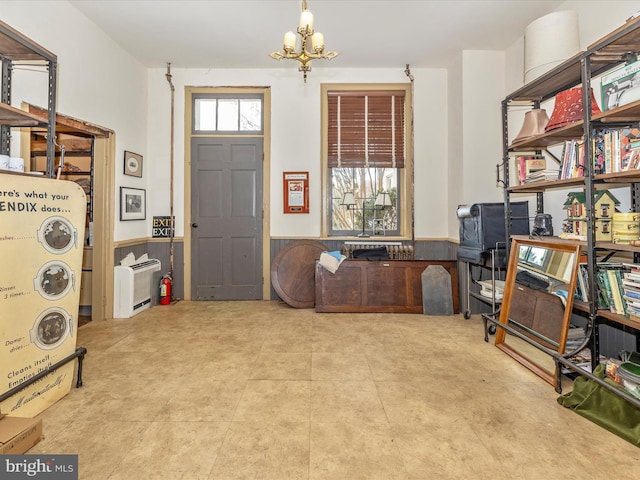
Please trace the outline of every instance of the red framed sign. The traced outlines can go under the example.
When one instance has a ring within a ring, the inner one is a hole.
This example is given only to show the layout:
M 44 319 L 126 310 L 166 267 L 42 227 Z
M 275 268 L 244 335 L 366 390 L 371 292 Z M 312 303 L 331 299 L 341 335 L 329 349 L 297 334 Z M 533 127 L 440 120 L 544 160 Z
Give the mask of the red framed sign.
M 284 214 L 309 213 L 309 172 L 283 172 Z

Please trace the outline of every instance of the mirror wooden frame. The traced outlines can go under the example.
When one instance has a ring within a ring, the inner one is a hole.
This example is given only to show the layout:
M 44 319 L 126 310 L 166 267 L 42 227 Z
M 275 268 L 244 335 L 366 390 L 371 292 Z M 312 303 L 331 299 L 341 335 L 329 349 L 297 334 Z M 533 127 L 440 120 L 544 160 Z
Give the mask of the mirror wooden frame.
M 542 355 L 548 355 L 555 364 L 555 370 L 560 367 L 551 356 L 556 353 L 563 354 L 565 347 L 573 306 L 573 298 L 575 290 L 580 253 L 580 245 L 576 242 L 557 240 L 542 240 L 514 237 L 510 251 L 510 255 L 505 282 L 505 287 L 495 341 L 497 347 L 555 387 L 557 387 L 558 378 L 557 371 L 550 371 L 531 355 L 513 345 L 506 342 L 507 333 L 532 346 L 536 352 Z M 520 287 L 516 283 L 519 260 L 519 252 L 521 246 L 539 247 L 573 254 L 573 266 L 567 266 L 565 271 L 570 273 L 566 288 L 567 294 L 563 317 L 559 326 L 559 337 L 554 341 L 557 345 L 546 344 L 543 340 L 537 342 L 531 338 L 536 332 L 531 335 L 526 335 L 513 326 L 514 322 L 510 320 L 509 314 L 515 289 Z

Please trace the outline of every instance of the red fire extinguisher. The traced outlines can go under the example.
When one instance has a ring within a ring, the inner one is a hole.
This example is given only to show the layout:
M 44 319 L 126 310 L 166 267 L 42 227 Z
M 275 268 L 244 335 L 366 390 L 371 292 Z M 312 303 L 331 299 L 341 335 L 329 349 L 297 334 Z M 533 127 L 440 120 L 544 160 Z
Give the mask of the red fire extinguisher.
M 170 274 L 166 274 L 161 278 L 160 285 L 160 292 L 159 301 L 160 305 L 166 305 L 170 304 L 171 300 L 171 294 L 172 280 Z

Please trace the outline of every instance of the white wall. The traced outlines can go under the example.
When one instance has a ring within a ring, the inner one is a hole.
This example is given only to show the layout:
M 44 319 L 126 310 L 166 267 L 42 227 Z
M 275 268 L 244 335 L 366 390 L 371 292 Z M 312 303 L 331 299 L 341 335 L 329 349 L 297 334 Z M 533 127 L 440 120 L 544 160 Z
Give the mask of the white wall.
M 448 197 L 450 189 L 450 174 L 448 166 L 449 152 L 448 133 L 448 77 L 446 69 L 410 69 L 414 79 L 414 141 L 415 151 L 414 155 L 415 181 L 414 195 L 415 215 L 415 237 L 419 239 L 432 238 L 447 238 L 448 234 L 450 203 Z
M 147 189 L 147 217 L 169 214 L 170 112 L 170 88 L 165 76 L 166 69 L 145 69 L 94 25 L 65 1 L 2 1 L 0 19 L 54 53 L 58 56 L 58 111 L 116 131 L 115 200 L 114 241 L 151 236 L 151 222 L 119 222 L 118 217 L 119 186 Z M 271 235 L 278 237 L 316 237 L 320 235 L 321 209 L 320 134 L 320 83 L 409 82 L 402 64 L 396 69 L 332 69 L 315 66 L 306 84 L 293 64 L 290 69 L 253 70 L 249 69 L 172 69 L 172 80 L 175 87 L 174 202 L 178 236 L 183 235 L 184 215 L 184 95 L 186 86 L 271 86 Z M 415 234 L 417 238 L 446 238 L 449 232 L 447 214 L 450 210 L 447 197 L 449 183 L 447 166 L 447 75 L 444 69 L 414 69 L 415 183 Z M 292 216 L 282 214 L 281 174 L 289 169 L 310 171 L 310 214 Z M 46 107 L 46 75 L 18 72 L 14 76 L 13 104 L 18 105 L 23 101 Z M 144 155 L 143 179 L 122 175 L 122 162 L 124 149 Z
M 175 182 L 174 212 L 176 216 L 177 236 L 183 235 L 184 185 L 185 146 L 184 131 L 185 86 L 254 86 L 271 88 L 271 237 L 319 237 L 321 229 L 321 100 L 320 87 L 322 83 L 409 83 L 402 66 L 397 69 L 344 69 L 314 68 L 305 84 L 294 64 L 291 69 L 171 69 L 172 81 L 175 87 L 175 125 L 174 168 Z M 444 214 L 447 210 L 446 145 L 446 96 L 446 76 L 443 70 L 422 69 L 411 71 L 415 78 L 416 184 L 416 237 L 446 237 L 447 232 Z M 148 108 L 148 160 L 155 166 L 148 171 L 152 188 L 148 216 L 169 214 L 170 89 L 165 77 L 166 69 L 150 69 L 148 76 L 149 94 Z M 282 171 L 310 171 L 310 215 L 283 215 L 282 194 Z
M 122 185 L 138 188 L 149 188 L 147 172 L 152 165 L 145 164 L 145 178 L 125 177 L 123 173 L 123 153 L 125 149 L 142 154 L 146 161 L 147 87 L 146 69 L 117 45 L 66 1 L 2 1 L 0 7 L 0 19 L 56 55 L 58 62 L 57 93 L 57 112 L 90 122 L 116 131 L 116 154 L 115 177 L 116 218 L 113 230 L 115 240 L 150 236 L 148 222 L 118 222 L 118 187 Z M 47 73 L 27 72 L 15 69 L 12 94 L 12 104 L 18 107 L 22 101 L 43 107 L 47 105 Z M 12 154 L 14 149 L 19 147 L 12 141 Z
M 116 134 L 115 197 L 119 186 L 146 188 L 148 192 L 148 216 L 169 214 L 170 91 L 165 77 L 166 69 L 145 69 L 65 1 L 4 1 L 0 11 L 2 20 L 58 55 L 58 111 L 114 130 Z M 457 238 L 458 223 L 454 213 L 458 204 L 502 200 L 495 184 L 495 165 L 501 161 L 500 101 L 506 93 L 522 85 L 523 40 L 519 40 L 505 52 L 466 51 L 453 59 L 449 69 L 411 69 L 414 76 L 415 184 L 415 238 Z M 277 237 L 314 237 L 320 234 L 321 209 L 320 140 L 320 83 L 328 82 L 408 82 L 402 64 L 396 69 L 332 69 L 315 66 L 306 85 L 294 65 L 289 69 L 243 70 L 172 70 L 175 89 L 175 214 L 177 218 L 178 235 L 182 235 L 184 199 L 184 86 L 270 86 L 272 95 L 271 192 L 271 235 Z M 581 41 L 583 48 L 624 22 L 640 5 L 637 1 L 584 2 L 567 0 L 559 9 L 576 9 L 579 14 Z M 310 174 L 311 214 L 290 216 L 282 214 L 281 175 L 284 170 L 308 170 Z M 45 106 L 46 77 L 17 71 L 13 94 L 14 106 L 23 101 Z M 150 222 L 120 222 L 115 219 L 114 240 L 150 236 Z M 144 155 L 144 178 L 123 176 L 121 163 L 124 149 Z
M 449 180 L 448 207 L 447 212 L 448 238 L 458 239 L 459 222 L 456 215 L 457 205 L 503 201 L 502 189 L 496 185 L 496 166 L 502 162 L 502 150 L 501 129 L 502 121 L 500 103 L 504 96 L 505 87 L 504 83 L 505 53 L 498 51 L 476 51 L 466 50 L 452 60 L 448 70 L 449 88 L 449 110 L 448 134 L 449 156 L 448 160 Z
M 449 135 L 447 139 L 448 149 L 448 157 L 447 164 L 448 168 L 449 188 L 447 196 L 449 208 L 447 212 L 447 226 L 450 238 L 455 239 L 459 238 L 459 223 L 455 211 L 459 205 L 465 204 L 465 198 L 463 190 L 464 160 L 464 151 L 462 139 L 464 134 L 462 130 L 464 117 L 463 106 L 463 88 L 462 84 L 463 70 L 462 51 L 456 56 L 452 58 L 447 70 L 448 88 L 448 117 L 447 122 Z

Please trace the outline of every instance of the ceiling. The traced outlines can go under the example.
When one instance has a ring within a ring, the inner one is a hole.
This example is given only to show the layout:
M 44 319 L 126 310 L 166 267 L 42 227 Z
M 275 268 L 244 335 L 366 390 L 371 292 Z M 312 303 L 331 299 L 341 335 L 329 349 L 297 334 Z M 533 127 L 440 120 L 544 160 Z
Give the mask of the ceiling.
M 446 67 L 447 59 L 465 49 L 486 50 L 504 50 L 524 34 L 525 28 L 530 22 L 558 8 L 562 1 L 496 0 L 492 1 L 420 0 L 307 0 L 308 10 L 314 14 L 315 30 L 324 33 L 326 49 L 341 52 L 329 65 L 336 68 L 404 68 L 406 64 L 416 67 Z M 148 67 L 164 67 L 168 61 L 176 68 L 259 68 L 292 67 L 291 61 L 274 61 L 267 55 L 272 51 L 281 49 L 284 32 L 297 28 L 302 2 L 296 0 L 70 0 L 72 4 L 135 58 Z

